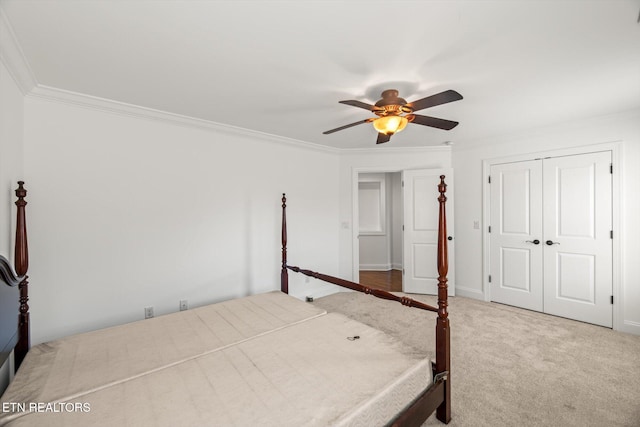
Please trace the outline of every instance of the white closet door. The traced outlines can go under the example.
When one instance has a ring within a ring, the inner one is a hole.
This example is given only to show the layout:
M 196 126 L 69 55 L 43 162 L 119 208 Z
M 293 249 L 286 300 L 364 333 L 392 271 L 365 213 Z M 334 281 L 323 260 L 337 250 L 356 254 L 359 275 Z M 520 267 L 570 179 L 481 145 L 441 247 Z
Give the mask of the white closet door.
M 612 327 L 612 242 L 610 233 L 612 229 L 612 182 L 610 170 L 611 152 L 600 152 L 572 156 L 544 159 L 543 187 L 544 199 L 544 267 L 544 312 L 604 326 Z
M 540 160 L 491 165 L 490 223 L 491 279 L 491 300 L 498 302 L 538 311 L 543 311 L 543 289 L 542 280 L 543 276 L 542 247 L 542 164 Z
M 439 176 L 444 174 L 447 187 L 447 193 L 446 212 L 448 235 L 452 237 L 454 216 L 453 201 L 453 169 L 425 169 L 423 170 L 409 170 L 403 171 L 403 193 L 404 221 L 403 244 L 403 291 L 408 293 L 429 294 L 437 294 L 438 277 L 437 258 L 438 218 L 439 214 L 438 192 Z M 449 255 L 448 284 L 448 295 L 454 295 L 454 256 L 453 241 L 449 239 L 448 244 Z

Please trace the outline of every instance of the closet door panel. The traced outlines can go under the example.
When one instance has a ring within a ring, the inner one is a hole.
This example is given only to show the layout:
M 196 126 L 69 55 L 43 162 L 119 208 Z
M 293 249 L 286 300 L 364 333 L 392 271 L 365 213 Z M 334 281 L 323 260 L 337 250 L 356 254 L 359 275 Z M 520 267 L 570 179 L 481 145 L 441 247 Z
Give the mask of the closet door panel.
M 491 243 L 491 297 L 493 301 L 539 311 L 543 311 L 542 260 L 542 195 L 541 191 L 542 167 L 540 160 L 495 165 L 491 166 L 491 231 L 490 235 Z
M 545 159 L 543 167 L 544 227 L 544 312 L 604 326 L 612 327 L 612 308 L 610 300 L 612 293 L 612 243 L 610 234 L 612 229 L 612 185 L 610 169 L 611 159 L 610 151 Z

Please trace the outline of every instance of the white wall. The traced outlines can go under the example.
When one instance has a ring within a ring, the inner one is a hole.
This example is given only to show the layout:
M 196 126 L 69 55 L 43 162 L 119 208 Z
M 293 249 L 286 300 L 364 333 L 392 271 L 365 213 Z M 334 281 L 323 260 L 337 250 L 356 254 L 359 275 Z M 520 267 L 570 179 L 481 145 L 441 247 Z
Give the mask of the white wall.
M 2 61 L 0 61 L 0 253 L 13 263 L 15 234 L 14 228 L 16 212 L 14 191 L 17 187 L 17 181 L 23 178 L 23 95 Z M 0 394 L 8 384 L 10 376 L 9 360 L 0 368 Z M 17 311 L 15 319 L 17 323 Z
M 532 153 L 551 152 L 555 150 L 621 141 L 622 151 L 622 163 L 614 165 L 622 183 L 621 230 L 615 230 L 617 238 L 622 239 L 622 268 L 620 304 L 613 306 L 621 318 L 617 326 L 620 330 L 640 334 L 640 265 L 637 261 L 640 257 L 640 225 L 637 220 L 640 204 L 638 196 L 640 189 L 640 110 L 615 115 L 578 121 L 517 134 L 500 136 L 492 139 L 459 142 L 455 145 L 452 156 L 456 182 L 455 204 L 456 248 L 457 269 L 456 274 L 456 292 L 461 295 L 484 299 L 482 251 L 482 232 L 487 225 L 486 218 L 482 218 L 483 179 L 482 170 L 483 160 Z M 483 221 L 480 229 L 474 229 L 472 223 L 477 220 Z
M 354 262 L 357 262 L 357 247 L 354 243 L 353 221 L 354 201 L 353 193 L 357 186 L 357 177 L 359 173 L 374 172 L 396 172 L 407 169 L 429 168 L 430 169 L 451 167 L 451 151 L 449 147 L 406 148 L 406 149 L 377 147 L 372 149 L 362 150 L 343 150 L 340 156 L 340 187 L 339 191 L 340 201 L 340 248 L 339 271 L 340 277 L 351 280 L 355 279 Z
M 213 130 L 119 114 L 28 96 L 25 101 L 25 171 L 30 193 L 29 218 L 31 254 L 31 310 L 33 344 L 78 332 L 142 319 L 145 306 L 154 306 L 156 315 L 177 311 L 181 298 L 193 306 L 279 288 L 281 194 L 286 191 L 289 201 L 289 262 L 335 275 L 338 268 L 338 203 L 337 198 L 339 158 L 335 152 L 280 142 L 236 131 Z M 291 276 L 290 293 L 300 296 L 313 292 L 301 277 Z

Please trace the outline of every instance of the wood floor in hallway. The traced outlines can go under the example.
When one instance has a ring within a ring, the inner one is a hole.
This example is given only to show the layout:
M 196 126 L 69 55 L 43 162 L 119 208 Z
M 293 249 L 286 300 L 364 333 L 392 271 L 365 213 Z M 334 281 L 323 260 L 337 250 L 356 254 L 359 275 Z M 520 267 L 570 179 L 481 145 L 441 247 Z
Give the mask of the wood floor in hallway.
M 368 271 L 360 270 L 360 282 L 362 285 L 391 292 L 402 292 L 402 270 L 376 271 Z

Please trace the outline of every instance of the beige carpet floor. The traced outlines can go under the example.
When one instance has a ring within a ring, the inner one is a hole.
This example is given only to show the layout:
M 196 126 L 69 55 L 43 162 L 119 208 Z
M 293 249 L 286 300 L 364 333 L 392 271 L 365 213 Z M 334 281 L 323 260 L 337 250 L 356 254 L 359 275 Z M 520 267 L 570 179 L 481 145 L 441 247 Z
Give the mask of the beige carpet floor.
M 452 420 L 449 426 L 609 426 L 640 426 L 640 337 L 588 324 L 503 305 L 459 297 L 450 298 L 451 345 L 452 349 Z M 396 303 L 353 292 L 344 292 L 318 299 L 312 303 L 331 311 L 339 312 L 382 330 L 417 348 L 434 349 L 435 314 L 402 306 Z M 435 305 L 435 297 L 410 295 L 416 299 Z M 433 415 L 424 425 L 442 425 Z

